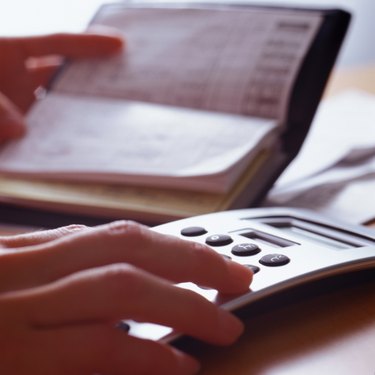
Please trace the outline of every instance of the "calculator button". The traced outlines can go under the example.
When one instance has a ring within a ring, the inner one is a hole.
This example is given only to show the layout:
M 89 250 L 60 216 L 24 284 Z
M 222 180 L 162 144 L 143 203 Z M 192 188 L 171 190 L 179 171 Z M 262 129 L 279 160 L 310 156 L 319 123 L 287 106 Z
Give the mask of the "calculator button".
M 216 235 L 212 235 L 206 238 L 206 244 L 212 246 L 224 246 L 229 244 L 233 242 L 233 240 L 229 235 L 221 234 L 214 234 Z
M 282 254 L 268 254 L 264 256 L 258 261 L 263 265 L 273 267 L 281 266 L 286 264 L 290 262 L 290 259 L 286 256 Z
M 203 235 L 207 233 L 206 229 L 202 227 L 197 226 L 193 226 L 191 227 L 187 227 L 181 230 L 181 235 L 189 237 L 193 237 Z
M 233 255 L 240 256 L 249 256 L 254 255 L 260 252 L 261 250 L 258 246 L 258 245 L 251 243 L 242 243 L 234 246 L 231 251 Z
M 225 254 L 221 254 L 225 259 L 229 260 L 233 259 L 231 257 Z
M 116 327 L 125 332 L 129 332 L 130 330 L 130 325 L 127 323 L 123 321 L 121 321 L 117 323 Z
M 253 274 L 255 274 L 259 272 L 260 270 L 261 269 L 257 266 L 253 265 L 245 265 L 246 267 L 252 270 Z
M 197 285 L 200 289 L 205 290 L 213 290 L 211 289 L 213 288 L 204 286 L 200 285 Z

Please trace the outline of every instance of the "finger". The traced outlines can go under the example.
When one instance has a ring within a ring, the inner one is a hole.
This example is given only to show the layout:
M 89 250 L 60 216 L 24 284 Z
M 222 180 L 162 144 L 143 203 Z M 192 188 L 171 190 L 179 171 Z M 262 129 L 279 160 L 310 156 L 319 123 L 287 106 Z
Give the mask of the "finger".
M 12 298 L 19 300 L 18 311 L 27 313 L 23 320 L 29 319 L 29 324 L 34 327 L 41 328 L 87 323 L 111 323 L 124 319 L 131 319 L 142 322 L 147 322 L 159 324 L 173 328 L 178 331 L 215 344 L 230 344 L 242 333 L 243 325 L 239 320 L 226 311 L 220 309 L 200 295 L 189 290 L 174 286 L 164 280 L 128 265 L 120 264 L 80 272 L 48 285 L 24 291 L 14 293 Z
M 26 130 L 26 125 L 22 114 L 18 108 L 5 96 L 0 92 L 0 142 L 2 142 L 13 139 L 21 137 L 25 134 Z
M 34 365 L 30 367 L 34 370 L 35 374 L 39 374 L 41 369 L 37 369 L 35 363 L 42 363 L 44 369 L 50 369 L 50 373 L 56 375 L 76 375 L 100 373 L 101 374 L 122 375 L 126 373 L 134 375 L 140 374 L 169 375 L 186 375 L 196 373 L 199 367 L 198 363 L 189 356 L 163 344 L 151 341 L 138 339 L 127 335 L 113 327 L 101 325 L 86 325 L 88 326 L 65 327 L 57 329 L 35 331 L 33 335 L 33 341 L 38 344 L 32 356 Z
M 78 231 L 89 229 L 85 226 L 81 225 L 70 225 L 56 229 L 37 231 L 17 235 L 7 236 L 0 236 L 0 249 L 4 249 L 1 254 L 0 271 L 0 292 L 12 291 L 24 288 L 29 288 L 36 285 L 42 284 L 49 281 L 48 269 L 50 265 L 46 261 L 43 265 L 38 264 L 39 267 L 33 268 L 36 264 L 32 262 L 28 263 L 29 257 L 27 253 L 30 249 L 35 249 L 35 246 L 43 244 L 75 233 Z
M 30 74 L 32 78 L 36 88 L 41 86 L 46 87 L 56 72 L 59 67 L 61 67 L 63 60 L 60 56 L 46 56 L 48 57 L 31 58 L 27 59 L 26 64 L 26 68 Z
M 82 230 L 87 229 L 87 227 L 83 225 L 78 225 L 74 224 L 72 225 L 66 226 L 54 229 L 37 231 L 15 235 L 9 236 L 0 236 L 0 247 L 8 249 L 21 249 L 22 247 L 33 246 L 55 240 Z
M 36 98 L 35 91 L 39 86 L 34 83 L 32 78 L 28 75 L 22 77 L 22 83 L 18 79 L 18 83 L 3 89 L 6 94 L 6 98 L 1 100 L 0 106 L 6 109 L 0 110 L 7 114 L 2 120 L 5 124 L 9 116 L 10 118 L 11 128 L 14 128 L 11 134 L 7 134 L 8 139 L 21 137 L 26 132 L 27 126 L 23 116 L 34 102 Z M 6 127 L 4 124 L 2 132 L 4 132 Z
M 59 55 L 71 58 L 82 58 L 106 55 L 119 51 L 123 45 L 123 41 L 121 37 L 115 34 L 111 34 L 89 32 L 81 34 L 66 34 L 68 33 L 55 34 L 44 36 L 39 36 L 16 38 L 14 40 L 22 49 L 25 57 L 35 57 L 49 55 Z
M 14 274 L 23 274 L 22 282 L 30 286 L 36 285 L 57 279 L 78 271 L 115 263 L 128 263 L 152 273 L 175 282 L 193 281 L 197 284 L 214 288 L 226 293 L 239 293 L 247 291 L 252 278 L 252 271 L 232 261 L 228 261 L 207 246 L 183 240 L 173 236 L 161 235 L 133 222 L 120 221 L 100 226 L 89 230 L 80 231 L 71 236 L 63 237 L 56 241 L 52 241 L 33 247 L 25 248 L 26 253 L 19 257 L 14 258 L 13 254 L 8 254 L 7 269 Z M 27 274 L 21 271 L 28 269 Z

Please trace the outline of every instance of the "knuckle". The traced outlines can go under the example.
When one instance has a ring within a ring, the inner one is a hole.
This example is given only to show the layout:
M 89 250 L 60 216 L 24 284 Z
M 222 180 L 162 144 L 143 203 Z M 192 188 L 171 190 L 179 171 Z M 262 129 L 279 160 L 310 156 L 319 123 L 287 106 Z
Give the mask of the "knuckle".
M 122 301 L 125 297 L 130 299 L 138 297 L 141 289 L 142 283 L 140 275 L 140 271 L 135 267 L 128 264 L 112 264 L 114 265 L 107 266 L 105 272 L 106 285 L 107 289 L 106 292 L 109 293 L 113 301 Z
M 133 221 L 122 220 L 113 222 L 108 225 L 108 234 L 115 236 L 121 235 L 119 236 L 124 236 L 131 242 L 138 242 L 147 238 L 146 231 L 145 227 L 142 225 Z
M 66 226 L 55 229 L 55 231 L 63 236 L 69 234 L 84 230 L 88 228 L 87 226 L 79 224 L 73 224 Z

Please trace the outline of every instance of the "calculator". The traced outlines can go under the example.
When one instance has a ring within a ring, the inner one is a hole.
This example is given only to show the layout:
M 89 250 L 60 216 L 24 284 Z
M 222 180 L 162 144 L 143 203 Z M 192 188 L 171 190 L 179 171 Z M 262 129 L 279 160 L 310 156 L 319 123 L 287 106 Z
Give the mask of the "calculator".
M 349 276 L 352 272 L 375 269 L 375 230 L 342 222 L 322 216 L 307 210 L 287 208 L 255 208 L 213 213 L 180 220 L 161 225 L 153 228 L 157 232 L 168 234 L 206 244 L 222 255 L 253 270 L 254 276 L 249 291 L 240 295 L 221 296 L 216 290 L 200 287 L 192 283 L 183 283 L 178 285 L 193 290 L 224 309 L 234 312 L 265 298 L 271 298 L 281 292 L 294 287 L 304 286 L 316 281 L 324 281 L 336 276 Z M 182 337 L 170 328 L 154 324 L 125 321 L 130 334 L 142 338 L 157 340 L 170 343 Z

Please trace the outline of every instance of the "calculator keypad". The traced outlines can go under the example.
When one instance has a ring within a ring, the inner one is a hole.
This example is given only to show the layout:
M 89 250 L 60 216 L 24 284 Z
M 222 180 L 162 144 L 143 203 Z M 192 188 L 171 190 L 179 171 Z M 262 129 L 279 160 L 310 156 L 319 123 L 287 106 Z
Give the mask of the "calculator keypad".
M 248 257 L 252 257 L 264 250 L 255 243 L 249 242 L 244 242 L 235 244 L 230 251 L 234 258 L 227 254 L 221 254 L 224 258 L 235 260 L 236 257 L 241 258 L 244 260 Z M 262 255 L 259 260 L 259 264 L 268 267 L 277 267 L 286 265 L 290 262 L 290 258 L 283 254 L 273 253 Z M 229 245 L 234 242 L 232 236 L 225 234 L 213 234 L 207 236 L 204 241 L 208 245 L 214 247 L 221 247 Z M 208 233 L 206 229 L 197 225 L 196 227 L 187 227 L 182 229 L 180 233 L 186 237 L 197 237 L 202 236 Z M 259 272 L 261 268 L 257 265 L 244 263 L 243 265 L 251 269 L 254 274 Z
M 217 290 L 203 285 L 186 282 L 177 285 L 195 292 L 217 305 L 223 305 L 226 310 L 233 311 L 289 288 L 313 281 L 330 274 L 335 275 L 340 266 L 344 266 L 343 272 L 358 269 L 358 260 L 364 264 L 374 265 L 374 253 L 375 235 L 362 234 L 350 236 L 351 228 L 336 229 L 336 223 L 320 224 L 320 219 L 308 214 L 305 219 L 305 213 L 298 210 L 251 209 L 236 211 L 185 219 L 157 227 L 156 231 L 170 235 L 179 235 L 184 238 L 208 245 L 224 258 L 236 262 L 249 269 L 255 274 L 249 290 L 239 295 L 222 294 Z M 130 327 L 129 334 L 137 337 L 172 342 L 181 335 L 168 327 L 142 322 L 126 321 Z M 332 237 L 343 240 L 326 241 Z M 128 325 L 124 325 L 121 329 L 128 330 Z

